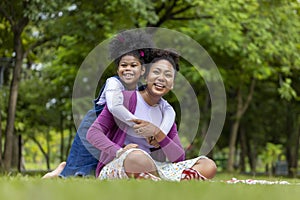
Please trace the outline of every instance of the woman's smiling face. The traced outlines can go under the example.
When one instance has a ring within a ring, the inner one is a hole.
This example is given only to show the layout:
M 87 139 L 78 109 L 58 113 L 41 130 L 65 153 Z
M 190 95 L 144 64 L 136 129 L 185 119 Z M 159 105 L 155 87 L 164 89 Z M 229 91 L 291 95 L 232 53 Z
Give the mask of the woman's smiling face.
M 146 78 L 147 86 L 148 91 L 152 93 L 152 95 L 158 96 L 162 96 L 166 94 L 173 88 L 175 73 L 175 71 L 172 65 L 168 60 L 162 59 L 157 61 L 150 66 L 149 73 L 148 73 Z

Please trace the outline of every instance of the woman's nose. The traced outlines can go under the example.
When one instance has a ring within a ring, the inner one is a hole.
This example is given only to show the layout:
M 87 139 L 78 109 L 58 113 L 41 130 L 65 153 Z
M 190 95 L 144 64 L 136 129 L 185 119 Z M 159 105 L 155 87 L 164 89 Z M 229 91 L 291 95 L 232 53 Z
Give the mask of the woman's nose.
M 163 74 L 161 74 L 158 76 L 158 80 L 163 81 L 165 80 L 165 78 Z

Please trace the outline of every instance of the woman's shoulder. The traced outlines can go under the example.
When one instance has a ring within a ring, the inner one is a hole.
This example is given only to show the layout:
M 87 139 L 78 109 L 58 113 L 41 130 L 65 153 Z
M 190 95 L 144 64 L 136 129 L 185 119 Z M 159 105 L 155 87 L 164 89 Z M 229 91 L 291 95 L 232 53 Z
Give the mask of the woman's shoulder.
M 161 106 L 170 106 L 169 102 L 163 98 L 161 98 L 158 104 Z

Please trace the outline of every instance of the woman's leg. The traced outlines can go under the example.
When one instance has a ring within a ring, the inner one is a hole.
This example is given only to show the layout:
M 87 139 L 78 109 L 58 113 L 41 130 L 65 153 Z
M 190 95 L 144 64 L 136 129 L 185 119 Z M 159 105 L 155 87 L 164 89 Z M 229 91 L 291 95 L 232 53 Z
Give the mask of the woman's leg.
M 157 170 L 155 164 L 152 159 L 143 152 L 138 150 L 136 150 L 131 152 L 127 155 L 127 156 L 124 161 L 124 167 L 125 171 L 128 176 L 128 177 L 141 178 L 148 178 L 152 179 L 154 178 L 158 178 L 158 175 Z
M 181 175 L 181 181 L 184 180 L 203 180 L 212 179 L 215 175 L 217 171 L 217 169 L 216 165 L 214 161 L 206 157 L 200 157 L 192 167 L 184 169 Z
M 202 175 L 207 179 L 212 179 L 215 175 L 217 171 L 217 167 L 214 161 L 208 158 L 200 158 L 195 164 L 192 168 L 193 169 L 200 173 Z

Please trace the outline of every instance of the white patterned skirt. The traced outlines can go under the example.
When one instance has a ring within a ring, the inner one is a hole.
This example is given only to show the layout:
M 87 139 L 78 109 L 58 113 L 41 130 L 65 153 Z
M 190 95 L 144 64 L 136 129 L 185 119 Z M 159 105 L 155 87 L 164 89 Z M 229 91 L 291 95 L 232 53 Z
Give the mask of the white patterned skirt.
M 119 158 L 116 158 L 112 161 L 103 167 L 103 168 L 100 173 L 98 178 L 101 180 L 105 180 L 106 179 L 110 180 L 117 179 L 128 179 L 128 177 L 125 171 L 124 166 L 124 161 L 129 153 L 133 151 L 138 150 L 144 152 L 155 164 L 159 175 L 162 180 L 173 181 L 180 181 L 181 177 L 181 175 L 184 169 L 190 168 L 200 159 L 206 159 L 207 157 L 205 156 L 201 156 L 191 159 L 175 163 L 165 162 L 160 162 L 153 160 L 151 156 L 146 152 L 143 150 L 134 148 L 128 150 L 122 154 Z

